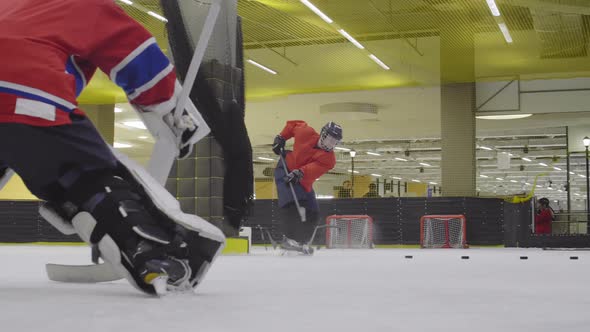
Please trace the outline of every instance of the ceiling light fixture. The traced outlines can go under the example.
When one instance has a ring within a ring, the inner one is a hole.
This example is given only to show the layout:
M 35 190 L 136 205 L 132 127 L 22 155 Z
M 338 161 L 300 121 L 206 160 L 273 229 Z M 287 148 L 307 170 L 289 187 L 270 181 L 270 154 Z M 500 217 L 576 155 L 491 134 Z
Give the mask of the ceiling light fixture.
M 115 107 L 114 109 L 114 113 L 122 113 L 123 111 L 124 110 L 118 107 Z
M 439 183 L 433 182 L 429 182 L 429 184 L 433 185 L 437 185 Z
M 562 171 L 562 169 L 558 167 L 552 167 L 555 169 L 553 170 Z
M 416 179 L 412 179 L 411 181 L 416 183 L 420 183 L 421 181 Z
M 370 53 L 369 57 L 380 66 L 384 69 L 386 70 L 390 70 L 390 67 L 388 66 L 377 57 L 375 55 L 371 54 Z
M 398 180 L 402 180 L 402 178 L 393 176 L 391 178 Z
M 131 148 L 133 145 L 125 143 L 115 142 L 114 141 L 113 147 L 117 149 Z
M 246 61 L 253 65 L 271 74 L 276 75 L 277 75 L 277 72 L 255 61 L 251 59 L 249 59 Z
M 265 157 L 257 157 L 257 159 L 267 161 L 275 161 L 274 159 Z
M 514 183 L 518 183 L 518 181 L 514 180 L 510 180 L 510 182 Z
M 333 23 L 333 20 L 325 14 L 313 4 L 310 1 L 306 0 L 300 0 L 301 2 L 316 14 L 322 18 L 326 23 L 331 24 Z
M 137 129 L 143 129 L 143 130 L 147 129 L 147 128 L 143 122 L 139 120 L 132 120 L 130 121 L 124 121 L 121 123 L 125 126 Z
M 534 114 L 530 114 L 526 113 L 528 114 L 523 114 L 503 115 L 484 115 L 476 116 L 477 119 L 488 120 L 510 120 L 526 118 L 531 116 Z
M 409 160 L 403 158 L 395 157 L 395 160 L 406 162 Z
M 490 151 L 494 149 L 486 146 L 480 146 L 480 149 L 486 150 Z
M 168 22 L 168 20 L 164 17 L 154 12 L 150 11 L 146 12 L 153 17 L 154 17 L 159 20 L 164 22 Z
M 522 158 L 521 159 L 528 162 L 529 162 L 533 161 L 532 160 L 528 158 L 524 157 Z
M 548 167 L 548 165 L 544 163 L 539 163 L 537 164 L 544 167 Z
M 348 170 L 349 173 L 359 174 L 359 171 L 355 171 L 353 172 L 352 170 Z
M 495 0 L 486 0 L 487 3 L 493 16 L 497 17 L 501 16 L 499 9 L 497 6 L 497 3 L 496 5 Z
M 333 149 L 343 151 L 347 152 L 350 152 L 351 150 L 352 149 L 342 147 L 338 147 L 338 146 Z
M 431 165 L 427 163 L 420 162 L 419 164 L 423 166 L 430 167 Z
M 365 49 L 365 47 L 361 44 L 354 38 L 348 33 L 346 31 L 342 29 L 338 29 L 337 31 L 347 39 L 358 48 L 361 49 Z
M 498 177 L 497 176 L 496 180 L 502 181 L 505 179 Z
M 381 156 L 381 154 L 373 152 L 367 152 L 368 155 Z
M 147 139 L 150 137 L 146 136 L 139 136 L 138 139 Z
M 372 173 L 371 175 L 377 177 L 382 177 L 382 175 L 380 174 L 376 174 Z
M 507 43 L 512 43 L 513 41 L 509 31 L 508 28 L 505 23 L 499 23 L 498 25 Z
M 133 4 L 133 2 L 128 0 L 118 0 L 126 4 L 131 5 Z
M 481 173 L 480 177 L 485 178 L 489 178 L 489 176 L 482 174 Z

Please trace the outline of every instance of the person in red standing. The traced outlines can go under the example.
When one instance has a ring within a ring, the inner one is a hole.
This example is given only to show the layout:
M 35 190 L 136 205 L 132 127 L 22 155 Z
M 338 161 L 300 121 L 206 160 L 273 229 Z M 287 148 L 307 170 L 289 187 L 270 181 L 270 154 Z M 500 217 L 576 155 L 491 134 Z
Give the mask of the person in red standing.
M 330 122 L 323 126 L 319 134 L 303 120 L 288 121 L 280 134 L 276 136 L 273 145 L 273 152 L 284 157 L 288 168 L 286 173 L 280 160 L 275 170 L 275 180 L 277 188 L 279 209 L 278 213 L 282 224 L 284 237 L 282 245 L 284 249 L 299 249 L 305 253 L 310 253 L 310 249 L 304 243 L 309 240 L 317 223 L 319 208 L 312 185 L 315 181 L 334 167 L 337 162 L 333 150 L 342 139 L 343 132 L 342 127 L 334 122 Z M 301 222 L 292 194 L 289 187 L 292 183 L 297 198 L 301 206 L 306 209 L 306 222 Z M 294 139 L 293 151 L 284 151 L 286 141 L 292 138 Z
M 535 216 L 535 234 L 551 234 L 552 222 L 554 219 L 554 214 L 553 210 L 550 206 L 549 200 L 546 198 L 542 198 L 538 200 L 539 205 L 539 209 Z

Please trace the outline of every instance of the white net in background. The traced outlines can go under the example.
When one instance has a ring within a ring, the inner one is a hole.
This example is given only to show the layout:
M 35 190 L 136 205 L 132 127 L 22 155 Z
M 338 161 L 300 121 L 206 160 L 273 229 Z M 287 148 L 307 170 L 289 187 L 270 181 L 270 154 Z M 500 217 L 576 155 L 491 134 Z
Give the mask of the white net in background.
M 448 216 L 423 216 L 420 221 L 421 233 L 421 238 L 420 240 L 422 248 L 467 248 L 466 237 L 466 224 L 464 216 L 458 215 Z
M 350 216 L 335 215 L 327 217 L 326 222 L 327 226 L 329 226 L 326 230 L 326 244 L 327 248 L 372 248 L 373 230 L 373 222 L 371 217 L 364 215 L 354 215 Z

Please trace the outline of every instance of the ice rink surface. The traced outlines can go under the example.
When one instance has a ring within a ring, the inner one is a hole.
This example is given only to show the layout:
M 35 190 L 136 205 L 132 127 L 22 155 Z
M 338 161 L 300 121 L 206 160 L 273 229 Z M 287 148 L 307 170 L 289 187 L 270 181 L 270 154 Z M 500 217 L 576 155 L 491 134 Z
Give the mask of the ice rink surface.
M 124 281 L 92 285 L 55 283 L 47 280 L 44 269 L 45 262 L 80 264 L 89 263 L 89 249 L 81 247 L 51 247 L 1 246 L 0 253 L 0 330 L 4 332 L 39 331 L 47 332 L 60 331 L 126 331 L 254 331 L 259 332 L 360 331 L 536 331 L 589 331 L 590 324 L 590 251 L 544 251 L 536 249 L 484 249 L 446 250 L 392 249 L 357 250 L 320 250 L 312 257 L 285 255 L 258 248 L 249 256 L 224 256 L 219 259 L 196 294 L 171 295 L 161 299 L 143 296 Z M 461 259 L 461 255 L 470 255 L 468 260 Z M 570 260 L 570 256 L 578 256 L 579 260 Z M 528 256 L 528 260 L 521 260 L 519 256 Z

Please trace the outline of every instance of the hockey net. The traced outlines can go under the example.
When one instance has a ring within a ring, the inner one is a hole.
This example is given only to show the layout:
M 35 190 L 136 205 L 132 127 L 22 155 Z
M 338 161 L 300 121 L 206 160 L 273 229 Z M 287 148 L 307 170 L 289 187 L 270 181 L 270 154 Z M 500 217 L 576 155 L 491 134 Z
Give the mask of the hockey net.
M 326 217 L 326 244 L 327 248 L 372 248 L 373 244 L 373 220 L 370 216 L 364 215 L 334 215 Z
M 420 218 L 420 243 L 422 248 L 467 248 L 468 246 L 466 240 L 466 218 L 462 215 L 426 215 Z

